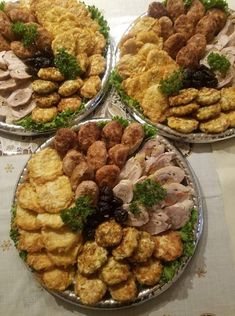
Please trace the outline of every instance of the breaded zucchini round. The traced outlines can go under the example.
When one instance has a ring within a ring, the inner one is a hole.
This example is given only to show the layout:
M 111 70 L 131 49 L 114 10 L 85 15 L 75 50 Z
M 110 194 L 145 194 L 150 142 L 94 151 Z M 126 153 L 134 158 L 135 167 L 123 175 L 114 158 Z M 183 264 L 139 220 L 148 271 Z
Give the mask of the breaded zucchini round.
M 135 299 L 137 295 L 137 286 L 135 280 L 135 279 L 132 274 L 127 280 L 127 281 L 114 285 L 109 287 L 109 291 L 113 299 L 120 302 L 126 302 L 131 301 Z
M 167 123 L 169 127 L 181 133 L 187 134 L 192 132 L 198 128 L 199 123 L 197 120 L 188 118 L 181 118 L 172 116 L 167 118 Z
M 193 88 L 188 88 L 190 89 L 184 89 L 180 91 L 178 95 L 169 97 L 169 105 L 172 106 L 178 106 L 185 105 L 190 103 L 196 98 L 198 94 L 198 90 Z
M 98 245 L 104 247 L 111 247 L 119 245 L 122 239 L 122 229 L 120 225 L 113 220 L 110 220 L 99 225 L 95 233 L 95 239 Z
M 162 235 L 152 237 L 154 242 L 155 242 L 155 248 L 153 254 L 157 259 L 167 261 L 172 261 L 181 256 L 183 252 L 183 245 L 179 232 L 175 231 L 170 231 L 170 232 L 162 234 Z
M 58 112 L 57 107 L 43 108 L 37 107 L 33 109 L 32 112 L 31 117 L 32 115 L 32 120 L 38 123 L 45 123 L 50 122 L 56 117 L 57 113 Z
M 136 277 L 138 282 L 142 285 L 152 286 L 157 284 L 159 282 L 161 275 L 163 271 L 163 266 L 159 260 L 155 259 L 151 259 L 146 262 L 147 263 L 138 264 L 134 269 L 135 275 Z
M 221 111 L 221 108 L 220 103 L 217 103 L 215 104 L 203 107 L 199 109 L 198 110 L 195 114 L 195 118 L 200 121 L 203 121 L 211 119 L 219 115 Z
M 140 238 L 138 244 L 138 246 L 134 253 L 129 259 L 132 262 L 145 262 L 151 257 L 154 250 L 155 244 L 152 240 L 150 234 L 146 232 L 140 232 Z
M 200 123 L 199 129 L 203 132 L 206 133 L 213 133 L 211 134 L 217 133 L 221 133 L 223 132 L 229 127 L 230 123 L 229 119 L 227 118 L 226 114 L 222 113 L 218 116 L 220 117 L 215 118 L 203 123 Z
M 102 267 L 100 274 L 102 280 L 108 285 L 114 285 L 122 282 L 127 280 L 130 275 L 130 268 L 128 264 L 121 262 L 116 261 L 113 257 L 111 257 L 107 260 L 109 261 Z
M 198 95 L 196 101 L 201 105 L 210 105 L 216 103 L 220 100 L 221 96 L 220 90 L 218 90 L 211 88 L 207 88 L 205 87 L 200 90 L 199 89 Z

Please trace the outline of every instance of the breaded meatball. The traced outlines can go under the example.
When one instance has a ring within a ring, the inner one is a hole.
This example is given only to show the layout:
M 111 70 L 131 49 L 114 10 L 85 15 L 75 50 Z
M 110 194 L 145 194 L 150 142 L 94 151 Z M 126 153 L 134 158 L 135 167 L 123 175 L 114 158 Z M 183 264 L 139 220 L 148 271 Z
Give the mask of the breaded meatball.
M 38 25 L 37 29 L 38 33 L 38 35 L 36 39 L 36 43 L 35 43 L 37 48 L 42 51 L 49 50 L 51 50 L 52 39 L 52 35 L 44 28 Z
M 40 123 L 44 123 L 51 122 L 56 116 L 58 112 L 56 107 L 45 108 L 35 107 L 32 111 L 31 116 L 33 121 Z
M 37 75 L 40 79 L 44 80 L 55 81 L 63 81 L 64 79 L 64 77 L 57 68 L 53 67 L 50 67 L 46 68 L 42 68 L 38 71 Z
M 94 181 L 90 181 L 89 180 L 85 181 L 82 181 L 78 186 L 75 192 L 75 197 L 76 199 L 83 196 L 87 196 L 91 198 L 91 203 L 94 205 L 96 205 L 98 200 L 99 194 L 99 189 L 97 185 Z
M 11 50 L 9 43 L 5 40 L 3 36 L 0 34 L 0 51 L 7 51 Z
M 40 277 L 42 281 L 48 289 L 60 291 L 64 291 L 68 286 L 72 284 L 74 276 L 74 271 L 72 270 L 65 270 L 57 268 L 54 268 L 54 269 L 40 273 Z
M 128 227 L 123 229 L 123 237 L 120 245 L 113 250 L 112 253 L 112 254 L 116 260 L 122 260 L 126 258 L 131 257 L 136 249 L 137 249 L 140 236 L 140 232 L 136 229 L 131 227 Z
M 56 92 L 55 92 L 48 95 L 43 96 L 35 94 L 34 95 L 34 99 L 36 103 L 39 107 L 45 108 L 49 108 L 58 104 L 60 100 L 60 97 L 58 93 Z
M 36 80 L 32 83 L 32 87 L 33 91 L 41 95 L 41 94 L 43 95 L 48 94 L 55 91 L 58 87 L 57 84 L 51 81 L 41 80 Z
M 193 22 L 187 15 L 183 14 L 176 19 L 174 24 L 174 28 L 177 34 L 178 33 L 184 34 L 187 40 L 188 39 L 193 35 L 194 31 L 194 26 Z
M 82 181 L 87 180 L 93 180 L 94 176 L 94 172 L 93 171 L 85 161 L 82 161 L 75 167 L 71 175 L 70 180 L 72 188 L 75 191 L 78 186 Z
M 199 109 L 198 110 L 195 114 L 195 118 L 200 121 L 203 121 L 211 119 L 219 115 L 221 111 L 221 108 L 220 103 L 217 103 L 215 104 L 203 107 Z
M 199 109 L 200 107 L 201 106 L 196 103 L 189 103 L 189 104 L 175 107 L 171 107 L 168 111 L 167 114 L 167 116 L 186 116 L 193 113 Z
M 83 247 L 82 251 L 79 255 L 77 260 L 78 264 L 78 269 L 80 273 L 87 275 L 89 275 L 97 271 L 100 267 L 104 265 L 108 258 L 107 257 L 108 253 L 106 249 L 97 245 L 96 242 L 86 242 Z
M 67 98 L 62 98 L 58 105 L 58 111 L 61 112 L 62 112 L 69 109 L 70 111 L 71 109 L 74 113 L 77 109 L 78 110 L 82 103 L 82 101 L 80 97 L 76 95 L 76 96 L 71 97 Z
M 229 88 L 225 88 L 221 89 L 221 98 L 220 103 L 222 111 L 226 111 L 235 110 L 235 87 L 227 87 Z
M 101 80 L 99 76 L 95 75 L 88 78 L 84 83 L 80 91 L 81 96 L 86 98 L 90 99 L 96 96 L 96 95 L 99 91 L 101 87 Z
M 11 50 L 13 51 L 16 56 L 22 59 L 30 58 L 31 57 L 35 54 L 35 50 L 34 49 L 30 47 L 31 48 L 27 48 L 21 43 L 23 42 L 17 41 L 12 41 L 10 45 Z
M 199 33 L 204 35 L 206 37 L 207 41 L 207 43 L 211 41 L 214 37 L 216 32 L 217 26 L 217 24 L 213 17 L 214 16 L 207 15 L 200 19 L 196 27 L 196 29 L 195 33 Z
M 129 147 L 125 145 L 121 144 L 118 144 L 109 149 L 108 153 L 111 163 L 117 165 L 120 169 L 125 165 L 129 152 Z
M 114 165 L 106 165 L 97 170 L 95 177 L 97 184 L 98 182 L 99 187 L 106 186 L 110 186 L 108 187 L 112 188 L 117 184 L 120 172 L 120 170 L 118 166 Z
M 63 159 L 63 171 L 65 174 L 66 175 L 70 177 L 71 176 L 74 169 L 80 162 L 85 161 L 85 158 L 83 154 L 78 151 L 74 149 L 70 150 L 69 150 Z
M 206 37 L 202 34 L 196 34 L 190 38 L 187 43 L 187 47 L 188 47 L 195 51 L 199 59 L 201 59 L 204 55 L 206 50 L 206 46 L 207 42 L 206 41 Z
M 72 130 L 68 128 L 60 128 L 56 133 L 54 140 L 54 146 L 56 150 L 59 154 L 63 156 L 71 149 L 75 147 L 77 142 L 76 140 L 77 136 L 75 132 Z
M 204 6 L 200 0 L 193 0 L 192 4 L 187 13 L 187 16 L 191 19 L 189 20 L 193 21 L 194 25 L 196 25 L 200 19 L 204 16 L 205 12 L 206 11 Z
M 84 125 L 80 127 L 78 134 L 78 138 L 79 146 L 80 147 L 82 151 L 86 152 L 92 143 L 100 139 L 101 131 L 100 129 L 95 122 L 89 122 Z
M 206 14 L 207 15 L 211 16 L 216 23 L 216 33 L 219 33 L 224 27 L 227 20 L 227 14 L 222 10 L 218 8 L 213 8 L 209 10 L 208 10 Z
M 167 262 L 175 260 L 183 254 L 183 244 L 181 238 L 180 233 L 176 231 L 171 231 L 161 235 L 152 237 L 155 244 L 155 248 L 153 254 L 157 259 L 167 261 Z
M 127 280 L 127 281 L 114 285 L 109 287 L 109 291 L 113 299 L 119 302 L 126 302 L 134 300 L 137 296 L 137 287 L 134 276 L 131 275 Z
M 102 268 L 100 274 L 101 279 L 108 285 L 111 286 L 122 282 L 127 280 L 130 275 L 130 268 L 128 264 L 116 261 L 113 257 L 110 257 L 107 262 Z
M 7 13 L 10 18 L 12 22 L 25 22 L 23 23 L 31 22 L 35 22 L 36 20 L 35 16 L 31 13 L 29 9 L 21 7 L 16 8 L 16 7 L 8 11 Z
M 159 19 L 160 18 L 168 15 L 168 12 L 164 4 L 160 2 L 154 2 L 150 3 L 150 4 L 148 8 L 148 16 Z
M 176 62 L 181 66 L 185 68 L 195 68 L 197 67 L 199 62 L 199 58 L 196 52 L 191 47 L 186 45 L 182 48 L 181 48 L 176 57 Z
M 223 132 L 229 127 L 230 123 L 230 122 L 226 114 L 222 113 L 217 117 L 204 123 L 200 123 L 199 128 L 202 132 L 207 133 L 215 134 L 216 133 L 221 133 Z
M 129 147 L 129 154 L 131 154 L 135 152 L 138 149 L 142 142 L 144 138 L 144 131 L 142 126 L 140 123 L 136 123 L 135 122 L 131 123 L 126 127 L 122 136 L 121 143 Z
M 188 118 L 181 118 L 172 116 L 167 118 L 167 125 L 171 128 L 181 133 L 186 134 L 190 133 L 194 131 L 198 128 L 199 123 L 197 120 Z
M 113 220 L 110 220 L 99 225 L 95 233 L 95 239 L 98 245 L 104 247 L 111 247 L 119 245 L 122 239 L 122 229 L 120 225 Z
M 155 245 L 151 238 L 151 235 L 147 232 L 140 232 L 140 237 L 139 241 L 138 246 L 134 253 L 129 259 L 132 262 L 137 262 L 142 263 L 140 262 L 145 262 L 151 257 L 154 250 Z
M 169 17 L 165 16 L 164 16 L 159 19 L 159 23 L 161 28 L 161 36 L 165 42 L 174 32 L 173 23 Z
M 184 14 L 185 10 L 184 8 L 184 4 L 183 0 L 168 0 L 167 2 L 167 6 L 166 6 L 169 16 L 174 20 L 182 14 Z
M 79 90 L 83 83 L 81 79 L 77 80 L 67 80 L 63 82 L 61 86 L 60 86 L 58 91 L 60 95 L 66 97 L 70 96 L 74 94 Z
M 164 43 L 163 49 L 174 59 L 175 59 L 177 54 L 180 50 L 186 43 L 186 38 L 184 34 L 178 33 L 174 33 L 176 34 L 171 35 Z
M 8 43 L 7 40 L 9 41 L 13 41 L 15 38 L 15 36 L 13 32 L 12 33 L 11 23 L 5 20 L 1 19 L 1 16 L 0 19 L 0 29 L 1 41 L 1 45 L 0 47 L 4 47 L 2 41 L 6 41 L 4 42 Z M 10 50 L 10 44 L 8 44 L 8 49 L 6 50 Z
M 206 105 L 210 105 L 215 103 L 219 101 L 221 97 L 221 95 L 220 90 L 215 89 L 211 88 L 207 88 L 205 87 L 200 90 L 199 89 L 198 95 L 196 100 L 199 104 L 204 106 Z
M 108 157 L 108 155 L 105 144 L 103 141 L 96 141 L 88 148 L 87 155 L 87 162 L 90 167 L 95 171 L 96 171 L 105 165 Z
M 163 266 L 159 260 L 155 259 L 151 259 L 144 263 L 140 264 L 136 266 L 135 265 L 134 271 L 137 281 L 142 285 L 152 286 L 156 285 L 159 281 L 161 277 L 161 275 L 163 271 Z
M 99 302 L 103 298 L 105 294 L 107 289 L 105 283 L 101 280 L 95 277 L 90 277 L 88 278 L 79 274 L 76 278 L 75 289 L 76 294 L 79 296 L 81 303 L 82 303 L 86 305 L 93 305 Z
M 179 106 L 191 103 L 198 95 L 198 90 L 193 88 L 189 88 L 187 89 L 183 89 L 179 91 L 178 95 L 169 97 L 169 105 L 172 106 Z
M 118 121 L 114 120 L 105 125 L 105 126 L 102 131 L 102 140 L 104 140 L 106 144 L 107 149 L 109 149 L 117 144 L 121 143 L 121 141 L 123 133 L 123 128 L 121 124 Z

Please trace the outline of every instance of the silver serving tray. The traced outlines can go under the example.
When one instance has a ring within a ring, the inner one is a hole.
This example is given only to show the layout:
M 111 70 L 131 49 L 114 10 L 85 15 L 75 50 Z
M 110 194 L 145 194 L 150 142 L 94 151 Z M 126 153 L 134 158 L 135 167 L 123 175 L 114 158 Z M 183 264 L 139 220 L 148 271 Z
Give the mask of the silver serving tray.
M 101 87 L 101 88 L 97 95 L 86 103 L 84 107 L 84 111 L 71 120 L 70 125 L 71 126 L 76 124 L 82 120 L 95 110 L 102 100 L 108 90 L 109 84 L 109 77 L 111 70 L 113 66 L 113 46 L 110 38 L 107 46 L 106 57 L 106 69 L 104 74 L 102 78 Z M 15 124 L 11 124 L 5 123 L 0 121 L 0 131 L 2 131 L 8 134 L 18 135 L 23 136 L 30 136 L 43 135 L 53 133 L 57 131 L 55 129 L 46 131 L 35 131 L 37 130 L 31 131 L 27 130 L 23 127 Z
M 161 286 L 157 285 L 152 287 L 146 287 L 140 290 L 137 298 L 133 301 L 124 303 L 120 303 L 110 298 L 105 299 L 93 306 L 88 306 L 81 303 L 79 297 L 71 290 L 67 290 L 63 292 L 49 290 L 41 284 L 48 292 L 57 297 L 74 305 L 89 309 L 101 309 L 105 310 L 126 308 L 143 303 L 161 294 L 177 281 L 182 274 L 192 257 L 185 258 L 181 267 L 177 272 L 173 279 Z M 194 189 L 193 198 L 194 206 L 198 212 L 198 221 L 194 231 L 195 240 L 194 240 L 195 250 L 201 236 L 203 225 L 203 208 L 201 191 L 196 177 L 190 165 L 182 155 L 167 139 L 162 136 L 156 136 L 159 141 L 165 145 L 167 151 L 171 151 L 175 153 L 175 160 L 178 166 L 179 166 L 184 170 L 186 175 L 184 181 L 185 185 L 189 185 Z M 12 205 L 17 202 L 16 194 L 18 186 L 25 181 L 27 174 L 27 164 L 26 164 L 16 184 L 14 196 L 12 201 Z M 82 126 L 88 122 L 96 122 L 111 121 L 111 119 L 101 118 L 84 121 L 71 128 L 76 131 Z M 55 137 L 49 139 L 36 150 L 36 153 L 52 145 Z M 35 278 L 41 283 L 37 277 Z
M 208 134 L 199 132 L 186 134 L 180 133 L 163 124 L 150 122 L 150 120 L 137 110 L 135 108 L 131 107 L 126 104 L 124 104 L 128 111 L 131 116 L 137 121 L 142 124 L 147 123 L 152 125 L 156 127 L 161 135 L 175 140 L 192 143 L 211 143 L 235 137 L 235 128 L 230 128 L 225 131 L 226 132 L 214 134 Z M 123 35 L 120 41 L 117 45 L 115 49 L 115 66 L 120 58 L 119 50 L 118 48 L 119 44 L 124 36 L 128 34 L 130 30 L 139 18 L 146 16 L 148 12 L 146 12 L 132 22 Z M 119 102 L 123 104 L 123 103 L 119 97 Z M 115 90 L 114 88 L 112 94 Z

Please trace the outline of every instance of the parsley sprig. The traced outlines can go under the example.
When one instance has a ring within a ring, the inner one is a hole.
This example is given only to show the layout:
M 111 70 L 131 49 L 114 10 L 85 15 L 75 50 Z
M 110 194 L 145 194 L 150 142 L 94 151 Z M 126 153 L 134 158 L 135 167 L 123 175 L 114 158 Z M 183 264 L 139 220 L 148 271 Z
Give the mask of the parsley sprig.
M 208 10 L 212 8 L 217 8 L 221 9 L 227 13 L 229 12 L 228 5 L 227 1 L 223 0 L 200 0 L 203 4 L 205 6 L 206 10 Z
M 222 55 L 218 53 L 211 52 L 208 56 L 207 59 L 207 61 L 212 71 L 218 71 L 224 76 L 225 76 L 229 69 L 231 65 L 230 61 L 223 55 Z
M 21 22 L 17 22 L 12 24 L 11 28 L 14 34 L 22 41 L 23 45 L 27 48 L 34 44 L 35 44 L 36 40 L 38 35 L 37 26 L 33 24 L 29 25 L 27 25 Z
M 87 6 L 88 11 L 91 13 L 91 18 L 94 20 L 96 20 L 100 27 L 100 32 L 107 40 L 109 36 L 109 34 L 110 29 L 107 22 L 104 18 L 102 14 L 100 11 L 98 11 L 100 10 L 93 5 L 91 6 Z
M 5 1 L 1 1 L 0 4 L 0 11 L 4 11 L 5 5 Z
M 64 48 L 62 48 L 57 51 L 57 53 L 54 59 L 55 66 L 59 69 L 60 73 L 67 79 L 69 80 L 73 80 L 77 78 L 82 72 L 82 71 L 75 56 L 72 55 L 67 52 L 66 51 Z
M 160 90 L 164 95 L 169 96 L 174 94 L 178 94 L 179 92 L 183 87 L 184 71 L 181 69 L 174 71 L 170 76 L 165 79 L 161 79 L 160 84 Z
M 95 212 L 95 210 L 91 205 L 91 201 L 90 197 L 86 196 L 82 196 L 84 197 L 79 197 L 75 202 L 75 206 L 72 208 L 63 210 L 60 215 L 64 223 L 73 231 L 82 231 L 87 220 L 87 217 L 91 215 Z

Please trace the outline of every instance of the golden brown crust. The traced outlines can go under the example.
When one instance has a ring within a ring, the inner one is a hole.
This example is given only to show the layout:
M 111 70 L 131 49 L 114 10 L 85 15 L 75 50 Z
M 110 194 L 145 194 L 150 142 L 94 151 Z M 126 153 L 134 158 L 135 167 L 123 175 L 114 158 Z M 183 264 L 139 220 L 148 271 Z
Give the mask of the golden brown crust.
M 135 299 L 137 295 L 137 288 L 135 280 L 135 278 L 131 275 L 127 280 L 127 281 L 109 287 L 109 291 L 113 299 L 119 302 L 126 302 L 131 301 Z
M 108 153 L 109 157 L 111 163 L 117 165 L 120 169 L 125 165 L 129 152 L 129 147 L 125 145 L 122 144 L 118 144 L 109 149 Z
M 39 275 L 42 281 L 48 289 L 54 290 L 63 291 L 71 284 L 72 284 L 74 276 L 74 272 L 73 270 L 69 270 L 67 271 L 62 269 L 56 268 L 55 268 L 48 271 L 42 272 Z
M 96 171 L 95 179 L 99 187 L 106 186 L 110 186 L 108 187 L 112 188 L 117 184 L 120 172 L 120 170 L 118 166 L 114 165 L 105 165 Z
M 125 129 L 122 136 L 121 143 L 129 148 L 129 154 L 131 154 L 135 152 L 138 149 L 144 138 L 144 131 L 142 125 L 139 123 L 130 123 Z
M 54 263 L 52 262 L 46 252 L 36 252 L 34 253 L 29 253 L 27 256 L 27 264 L 32 268 L 37 271 L 46 270 L 48 270 L 54 267 Z
M 96 141 L 88 148 L 87 155 L 87 162 L 90 167 L 95 171 L 102 167 L 106 164 L 108 156 L 107 149 L 106 151 L 106 146 L 105 142 L 101 141 Z
M 111 286 L 122 282 L 127 280 L 130 275 L 130 268 L 128 264 L 121 262 L 116 261 L 113 257 L 110 257 L 107 262 L 102 268 L 100 274 L 101 279 L 108 285 Z
M 140 232 L 140 236 L 137 249 L 135 250 L 133 254 L 129 259 L 132 262 L 145 262 L 151 257 L 154 250 L 155 245 L 151 238 L 151 236 L 149 233 L 145 232 Z
M 167 118 L 167 123 L 169 127 L 181 133 L 187 134 L 192 132 L 196 130 L 198 127 L 199 123 L 197 120 L 188 118 L 181 118 L 172 116 Z
M 22 230 L 19 230 L 19 239 L 18 246 L 17 246 L 19 250 L 23 250 L 28 252 L 31 253 L 37 252 L 44 248 L 44 244 L 42 236 L 40 232 L 38 231 L 30 232 Z
M 92 143 L 100 139 L 101 131 L 101 130 L 97 125 L 95 122 L 88 122 L 79 129 L 78 135 L 79 147 L 80 147 L 82 151 L 86 152 L 90 145 L 92 145 Z
M 156 285 L 159 281 L 161 277 L 161 275 L 163 271 L 163 266 L 160 261 L 153 258 L 149 260 L 145 263 L 140 264 L 135 267 L 134 270 L 137 281 L 142 285 L 152 286 Z
M 172 106 L 178 106 L 185 105 L 192 102 L 198 95 L 198 90 L 194 88 L 190 88 L 181 90 L 180 91 L 178 95 L 169 97 L 169 105 Z
M 95 233 L 95 239 L 98 245 L 104 247 L 111 247 L 119 245 L 122 239 L 122 229 L 120 225 L 113 220 L 110 220 L 99 225 Z
M 199 89 L 198 95 L 196 100 L 199 104 L 204 106 L 206 105 L 210 105 L 216 103 L 220 100 L 221 96 L 221 94 L 220 90 L 215 89 L 211 88 L 207 88 L 205 87 L 200 90 Z
M 94 172 L 87 163 L 88 162 L 82 161 L 74 168 L 70 178 L 70 180 L 73 191 L 75 191 L 78 186 L 82 181 L 89 180 L 93 180 L 94 176 Z
M 229 127 L 230 123 L 229 119 L 227 118 L 226 114 L 222 113 L 219 116 L 206 122 L 200 123 L 199 127 L 202 132 L 207 133 L 213 133 L 211 134 L 217 133 L 221 133 L 223 132 Z
M 102 130 L 102 140 L 105 141 L 107 149 L 109 149 L 114 146 L 120 143 L 121 143 L 121 141 L 123 133 L 123 128 L 121 124 L 118 121 L 114 120 L 105 125 L 105 126 Z
M 203 107 L 199 109 L 198 110 L 195 114 L 195 118 L 200 121 L 203 121 L 211 119 L 219 115 L 221 111 L 221 108 L 220 103 L 217 103 L 215 104 Z

